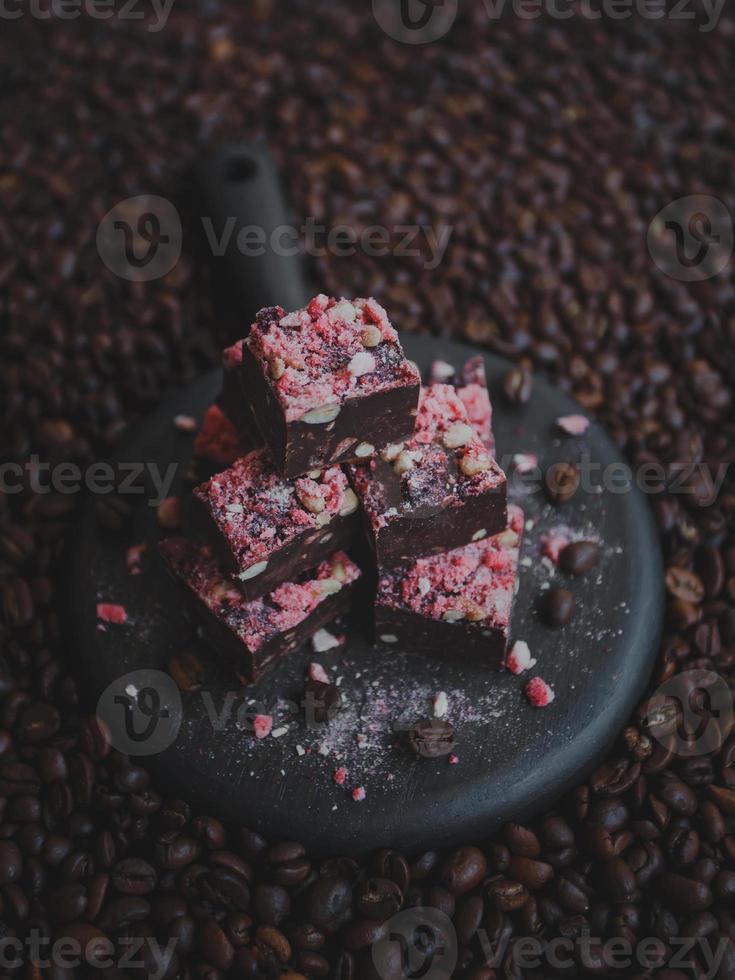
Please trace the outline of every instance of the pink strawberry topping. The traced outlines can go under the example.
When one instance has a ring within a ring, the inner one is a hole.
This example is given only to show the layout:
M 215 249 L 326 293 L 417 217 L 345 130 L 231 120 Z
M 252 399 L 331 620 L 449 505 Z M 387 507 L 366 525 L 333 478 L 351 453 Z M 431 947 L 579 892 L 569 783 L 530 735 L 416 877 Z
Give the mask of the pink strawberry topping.
M 245 343 L 258 361 L 284 411 L 286 421 L 298 420 L 311 410 L 332 404 L 340 405 L 347 399 L 419 382 L 418 373 L 407 360 L 385 310 L 373 299 L 338 300 L 319 293 L 304 309 L 285 314 L 279 306 L 260 311 Z

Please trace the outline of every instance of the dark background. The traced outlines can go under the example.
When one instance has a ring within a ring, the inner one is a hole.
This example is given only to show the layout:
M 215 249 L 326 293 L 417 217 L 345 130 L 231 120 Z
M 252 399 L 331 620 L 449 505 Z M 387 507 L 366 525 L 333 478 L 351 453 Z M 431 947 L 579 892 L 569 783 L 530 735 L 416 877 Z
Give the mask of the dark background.
M 110 453 L 173 384 L 186 382 L 215 361 L 211 279 L 196 244 L 190 165 L 195 155 L 227 139 L 265 141 L 277 158 L 297 226 L 310 216 L 324 225 L 453 225 L 451 242 L 440 267 L 428 271 L 420 258 L 325 257 L 312 261 L 312 275 L 328 292 L 377 296 L 402 330 L 464 337 L 531 365 L 570 392 L 605 425 L 633 462 L 698 460 L 715 467 L 732 459 L 735 329 L 732 266 L 703 282 L 680 282 L 660 270 L 645 245 L 649 223 L 660 209 L 686 194 L 714 194 L 733 212 L 733 21 L 726 14 L 709 34 L 697 22 L 488 19 L 482 4 L 465 3 L 445 38 L 422 47 L 397 43 L 379 29 L 366 3 L 177 3 L 163 29 L 152 33 L 149 21 L 22 18 L 0 24 L 0 394 L 3 461 L 40 457 L 83 463 Z M 287 962 L 296 973 L 369 976 L 362 941 L 319 906 L 321 891 L 358 874 L 351 865 L 313 865 L 295 848 L 286 853 L 159 798 L 144 772 L 101 746 L 94 724 L 82 719 L 53 601 L 62 545 L 77 499 L 29 492 L 0 496 L 0 586 L 3 612 L 0 719 L 0 790 L 6 795 L 0 834 L 0 871 L 5 935 L 23 935 L 36 923 L 50 935 L 86 935 L 93 926 L 108 935 L 174 935 L 172 907 L 185 921 L 175 969 L 210 978 L 231 968 L 239 976 L 276 974 Z M 471 924 L 479 914 L 491 935 L 593 935 L 660 938 L 662 968 L 679 933 L 729 938 L 735 928 L 735 788 L 733 743 L 698 759 L 673 756 L 633 718 L 608 765 L 560 805 L 557 815 L 482 843 L 490 886 L 473 879 L 464 899 L 456 877 L 476 852 L 428 857 L 408 885 L 401 858 L 370 858 L 369 870 L 400 882 L 405 903 L 437 903 L 459 922 L 462 964 L 474 980 L 489 980 Z M 695 665 L 731 678 L 735 635 L 735 498 L 731 478 L 715 500 L 701 481 L 688 496 L 661 494 L 654 505 L 669 569 L 667 630 L 654 684 Z M 140 285 L 116 277 L 101 261 L 95 244 L 98 222 L 119 200 L 155 193 L 175 201 L 185 222 L 183 258 L 165 278 Z M 251 905 L 212 877 L 221 850 L 253 863 Z M 294 926 L 321 918 L 329 938 L 319 952 L 304 950 Z M 129 892 L 130 860 L 157 891 Z M 186 866 L 203 866 L 211 886 L 181 883 Z M 348 888 L 342 913 L 362 922 L 357 888 Z M 519 866 L 522 857 L 540 858 L 549 872 Z

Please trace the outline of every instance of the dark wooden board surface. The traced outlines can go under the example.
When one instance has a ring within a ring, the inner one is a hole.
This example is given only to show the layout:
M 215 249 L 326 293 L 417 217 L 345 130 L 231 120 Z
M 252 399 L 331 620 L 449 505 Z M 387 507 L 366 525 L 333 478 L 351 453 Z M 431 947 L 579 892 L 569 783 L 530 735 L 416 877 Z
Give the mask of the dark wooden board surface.
M 200 418 L 219 390 L 219 373 L 214 371 L 176 394 L 137 432 L 121 460 L 148 466 L 147 493 L 129 498 L 135 503 L 133 535 L 123 539 L 98 530 L 91 496 L 84 506 L 73 545 L 68 608 L 78 672 L 92 708 L 96 705 L 109 724 L 116 747 L 145 759 L 161 785 L 205 811 L 259 830 L 272 838 L 298 839 L 317 852 L 357 852 L 388 845 L 409 849 L 453 842 L 490 832 L 505 819 L 521 819 L 549 804 L 599 760 L 625 722 L 650 673 L 661 627 L 664 594 L 658 541 L 646 498 L 636 489 L 621 490 L 625 470 L 609 470 L 622 460 L 616 448 L 596 424 L 582 438 L 565 436 L 554 427 L 556 417 L 580 410 L 568 397 L 536 379 L 530 403 L 510 408 L 498 391 L 507 362 L 486 355 L 499 460 L 515 452 L 536 452 L 544 471 L 554 460 L 590 460 L 591 484 L 601 486 L 605 472 L 614 481 L 611 489 L 581 491 L 563 507 L 551 506 L 542 488 L 511 477 L 512 496 L 527 513 L 520 582 L 512 623 L 513 637 L 526 640 L 538 662 L 534 670 L 553 686 L 557 699 L 546 709 L 531 708 L 522 694 L 525 678 L 463 666 L 458 650 L 456 663 L 435 663 L 413 656 L 376 652 L 353 627 L 346 651 L 315 655 L 309 646 L 289 657 L 255 687 L 247 690 L 217 660 L 185 616 L 179 594 L 157 558 L 155 543 L 162 533 L 148 499 L 155 496 L 150 474 L 177 465 L 173 492 L 188 493 L 187 470 L 194 437 L 175 428 L 172 418 L 181 412 Z M 402 747 L 402 727 L 428 713 L 431 695 L 445 690 L 458 734 L 457 762 L 419 760 Z M 540 539 L 561 524 L 578 534 L 598 534 L 603 546 L 603 561 L 587 577 L 569 580 L 540 556 Z M 347 707 L 326 730 L 306 729 L 300 704 L 307 667 L 315 659 L 340 678 Z M 570 583 L 578 604 L 576 617 L 567 627 L 552 631 L 537 617 L 537 600 L 546 587 Z M 188 647 L 208 660 L 202 691 L 181 694 L 166 672 L 171 656 Z M 423 369 L 437 356 L 457 364 L 478 351 L 459 343 L 407 335 L 404 347 Z M 254 702 L 276 716 L 275 727 L 287 729 L 280 737 L 256 741 L 246 728 Z M 95 614 L 97 602 L 121 603 L 127 609 L 127 622 L 100 628 Z M 126 546 L 148 541 L 140 575 L 131 576 L 126 569 Z M 344 787 L 336 785 L 331 776 L 339 765 L 348 771 Z M 349 790 L 364 786 L 366 799 L 354 803 Z

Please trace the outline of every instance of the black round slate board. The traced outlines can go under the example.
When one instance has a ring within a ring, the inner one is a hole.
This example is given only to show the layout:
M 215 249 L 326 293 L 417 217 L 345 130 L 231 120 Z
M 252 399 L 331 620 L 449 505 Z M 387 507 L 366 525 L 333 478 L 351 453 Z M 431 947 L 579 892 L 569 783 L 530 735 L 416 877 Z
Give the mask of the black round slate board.
M 254 688 L 245 689 L 217 659 L 184 615 L 181 598 L 157 557 L 155 543 L 162 534 L 153 507 L 141 501 L 134 509 L 134 534 L 123 540 L 98 529 L 91 498 L 86 501 L 75 539 L 70 572 L 70 606 L 78 672 L 88 695 L 111 727 L 115 747 L 143 756 L 161 787 L 226 820 L 245 824 L 274 838 L 298 839 L 316 852 L 360 852 L 380 845 L 409 849 L 449 843 L 489 833 L 506 819 L 523 819 L 549 804 L 600 760 L 625 722 L 649 675 L 661 629 L 663 597 L 660 551 L 647 501 L 638 490 L 582 492 L 561 508 L 550 505 L 544 492 L 510 476 L 511 494 L 526 512 L 520 581 L 512 622 L 512 637 L 526 640 L 538 664 L 524 677 L 463 666 L 459 650 L 455 662 L 437 663 L 414 656 L 378 652 L 353 628 L 346 651 L 315 655 L 309 646 L 290 656 Z M 555 460 L 589 460 L 600 468 L 591 475 L 599 485 L 605 467 L 623 462 L 615 446 L 595 423 L 582 438 L 565 436 L 554 425 L 556 417 L 580 411 L 568 397 L 536 378 L 531 401 L 524 407 L 509 407 L 498 390 L 507 362 L 486 355 L 499 459 L 516 452 L 536 452 L 543 471 Z M 193 437 L 173 426 L 179 412 L 200 418 L 219 390 L 219 372 L 212 372 L 169 398 L 162 410 L 141 427 L 121 460 L 165 467 L 178 464 L 174 491 L 186 497 L 192 484 L 186 478 Z M 443 689 L 449 695 L 449 716 L 456 724 L 458 764 L 418 759 L 403 748 L 401 727 L 430 712 L 430 696 Z M 340 678 L 347 707 L 326 730 L 306 730 L 301 713 L 278 704 L 278 698 L 300 703 L 308 663 L 315 659 Z M 604 547 L 601 564 L 584 578 L 569 580 L 540 555 L 541 536 L 563 523 L 577 533 L 598 535 Z M 563 629 L 551 630 L 538 619 L 537 600 L 549 583 L 567 583 L 577 598 L 577 617 Z M 187 646 L 206 656 L 208 665 L 202 692 L 181 694 L 165 673 L 170 657 Z M 463 344 L 406 335 L 404 348 L 423 370 L 437 357 L 458 365 L 477 351 Z M 259 741 L 241 727 L 249 701 L 260 702 L 286 733 Z M 540 674 L 555 688 L 556 700 L 544 710 L 531 707 L 521 693 L 530 674 Z M 125 605 L 127 623 L 100 627 L 95 614 L 98 601 Z M 131 576 L 126 569 L 126 546 L 148 541 L 140 575 Z M 344 786 L 335 785 L 332 773 L 341 765 L 348 771 Z M 363 802 L 352 801 L 351 789 L 362 785 L 367 793 Z M 357 733 L 367 736 L 366 745 L 358 746 Z

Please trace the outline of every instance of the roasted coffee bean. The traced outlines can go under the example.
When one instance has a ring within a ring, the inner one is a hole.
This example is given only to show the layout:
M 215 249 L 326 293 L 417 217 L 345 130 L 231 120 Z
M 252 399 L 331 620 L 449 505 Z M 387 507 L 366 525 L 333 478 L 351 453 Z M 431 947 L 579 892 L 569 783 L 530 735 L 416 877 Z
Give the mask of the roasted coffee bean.
M 541 853 L 541 845 L 535 832 L 531 829 L 520 824 L 511 822 L 506 824 L 503 829 L 503 837 L 510 851 L 515 855 L 534 859 L 539 857 Z
M 631 899 L 636 891 L 637 883 L 634 873 L 623 858 L 616 857 L 606 863 L 603 872 L 603 882 L 606 895 L 614 902 L 625 902 Z
M 565 504 L 576 495 L 580 482 L 580 475 L 578 467 L 574 464 L 567 462 L 558 462 L 551 465 L 546 473 L 546 486 L 550 499 L 557 505 Z
M 149 917 L 151 908 L 147 900 L 138 896 L 124 896 L 108 901 L 98 917 L 97 923 L 102 930 L 116 931 L 143 922 Z
M 19 762 L 3 762 L 0 766 L 0 796 L 12 797 L 32 795 L 38 792 L 40 788 L 40 780 L 35 768 Z
M 250 905 L 250 888 L 246 876 L 227 867 L 216 867 L 200 875 L 197 880 L 197 887 L 202 897 L 211 904 L 232 911 L 247 911 Z
M 58 888 L 50 892 L 48 902 L 49 912 L 53 920 L 58 923 L 69 923 L 81 918 L 87 907 L 88 900 L 86 887 L 80 883 L 72 883 Z
M 279 930 L 272 926 L 259 926 L 256 932 L 256 947 L 266 948 L 279 963 L 286 963 L 291 957 L 291 946 L 284 934 Z
M 257 885 L 253 892 L 253 898 L 255 915 L 259 920 L 268 924 L 277 926 L 289 915 L 291 907 L 290 897 L 287 891 L 279 885 Z
M 546 623 L 552 627 L 560 627 L 568 624 L 573 617 L 576 609 L 576 602 L 573 594 L 568 590 L 562 587 L 554 587 L 545 592 L 542 597 L 540 603 L 541 612 Z
M 600 546 L 596 541 L 580 540 L 569 544 L 561 550 L 559 557 L 559 566 L 567 573 L 576 576 L 584 575 L 597 565 L 600 559 Z
M 484 912 L 484 903 L 481 895 L 467 895 L 458 902 L 454 919 L 458 942 L 462 945 L 469 945 L 482 924 Z
M 385 922 L 380 922 L 373 919 L 359 918 L 349 923 L 342 931 L 340 935 L 340 941 L 347 950 L 353 952 L 363 949 L 371 948 L 389 935 L 389 924 Z
M 291 925 L 287 930 L 288 937 L 294 947 L 300 950 L 311 951 L 318 951 L 324 946 L 327 940 L 327 936 L 310 923 L 299 923 L 301 924 Z
M 530 399 L 532 391 L 532 375 L 527 365 L 523 364 L 519 364 L 510 369 L 504 376 L 502 382 L 502 389 L 507 400 L 513 404 L 526 404 Z
M 411 879 L 411 872 L 406 858 L 398 852 L 388 849 L 381 849 L 374 857 L 374 867 L 378 876 L 388 878 L 397 884 L 402 893 L 406 895 Z
M 655 880 L 660 898 L 676 910 L 689 915 L 705 910 L 712 904 L 712 893 L 709 887 L 703 883 L 673 872 L 664 872 Z
M 450 754 L 456 745 L 454 728 L 450 722 L 443 719 L 431 718 L 418 720 L 408 731 L 408 743 L 411 749 L 418 755 L 424 758 L 439 758 Z
M 498 910 L 505 912 L 515 911 L 519 909 L 525 904 L 529 897 L 527 889 L 520 882 L 499 878 L 490 880 L 486 886 L 486 893 L 488 898 Z
M 416 895 L 415 908 L 425 903 L 431 907 L 437 909 L 450 919 L 454 915 L 456 907 L 456 896 L 440 885 L 432 885 L 428 890 L 428 896 Z
M 343 707 L 343 698 L 340 689 L 335 685 L 310 679 L 306 684 L 304 692 L 304 703 L 308 718 L 311 713 L 315 721 L 319 723 L 329 722 L 334 719 Z
M 23 858 L 20 850 L 16 844 L 11 841 L 5 840 L 0 840 L 0 885 L 4 886 L 18 881 L 21 875 L 23 866 Z
M 383 921 L 400 911 L 403 901 L 403 896 L 399 887 L 391 879 L 379 878 L 369 878 L 358 886 L 356 893 L 356 906 L 359 913 L 365 917 Z
M 311 887 L 307 895 L 307 920 L 326 933 L 331 933 L 342 924 L 352 905 L 352 890 L 349 880 L 337 877 L 321 877 Z
M 234 947 L 219 924 L 210 919 L 202 922 L 198 930 L 197 945 L 205 959 L 218 969 L 226 971 L 231 967 L 234 960 Z
M 442 864 L 440 870 L 440 880 L 450 893 L 459 895 L 471 890 L 481 882 L 487 872 L 487 862 L 484 854 L 479 848 L 472 846 L 465 846 L 457 849 L 448 855 Z
M 531 892 L 541 888 L 553 878 L 553 867 L 545 862 L 516 855 L 511 858 L 507 873 L 510 878 L 522 884 Z
M 112 883 L 120 893 L 132 895 L 147 895 L 155 889 L 157 878 L 157 874 L 154 868 L 147 862 L 142 859 L 130 858 L 119 862 L 112 870 Z

